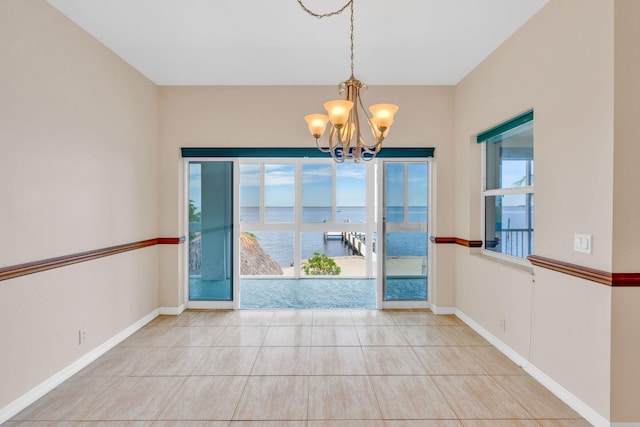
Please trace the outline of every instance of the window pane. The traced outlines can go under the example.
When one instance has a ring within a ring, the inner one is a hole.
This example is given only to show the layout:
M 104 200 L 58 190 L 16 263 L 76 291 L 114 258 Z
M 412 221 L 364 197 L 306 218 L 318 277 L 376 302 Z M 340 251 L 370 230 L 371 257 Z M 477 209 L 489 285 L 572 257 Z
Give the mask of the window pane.
M 427 231 L 422 232 L 387 232 L 385 236 L 385 300 L 427 300 L 427 239 Z
M 240 164 L 240 222 L 260 222 L 260 165 L 256 164 Z
M 485 197 L 485 208 L 486 212 L 485 249 L 518 257 L 525 257 L 533 253 L 534 209 L 534 198 L 532 193 L 522 194 Z
M 408 195 L 408 222 L 427 222 L 427 206 L 428 194 L 427 190 L 428 186 L 427 171 L 427 163 L 421 163 L 419 164 L 407 164 L 407 171 L 408 175 L 407 179 Z
M 294 222 L 294 164 L 265 164 L 264 180 L 265 214 L 265 223 L 290 223 Z
M 294 232 L 243 232 L 241 235 L 241 248 L 240 252 L 241 264 L 241 275 L 276 275 L 293 276 L 294 246 Z
M 385 163 L 385 210 L 386 222 L 404 222 L 404 207 L 405 203 L 404 196 L 404 164 L 396 163 Z
M 486 190 L 529 186 L 533 185 L 533 122 L 529 122 L 486 141 Z
M 233 300 L 233 196 L 232 192 L 233 172 L 233 162 L 219 161 L 221 162 L 204 162 L 200 164 L 189 164 L 190 180 L 189 197 L 193 202 L 190 207 L 189 274 L 189 300 Z
M 358 246 L 358 242 L 362 242 L 360 248 L 364 253 L 364 235 L 360 235 L 355 233 L 347 233 L 351 235 L 353 246 L 347 245 L 343 239 L 343 233 L 335 232 L 300 232 L 301 244 L 301 256 L 302 260 L 301 275 L 327 276 L 331 275 L 354 276 L 361 276 L 365 274 L 365 258 L 357 253 Z M 306 265 L 309 273 L 305 272 Z M 339 273 L 336 267 L 340 268 Z
M 333 202 L 332 191 L 332 166 L 325 164 L 302 164 L 302 180 L 303 222 L 310 223 L 314 223 L 333 222 L 333 211 L 332 206 Z
M 336 222 L 352 222 L 361 223 L 366 220 L 366 213 L 365 209 L 366 201 L 366 165 L 362 163 L 342 163 L 336 165 L 336 203 L 337 207 L 336 218 Z

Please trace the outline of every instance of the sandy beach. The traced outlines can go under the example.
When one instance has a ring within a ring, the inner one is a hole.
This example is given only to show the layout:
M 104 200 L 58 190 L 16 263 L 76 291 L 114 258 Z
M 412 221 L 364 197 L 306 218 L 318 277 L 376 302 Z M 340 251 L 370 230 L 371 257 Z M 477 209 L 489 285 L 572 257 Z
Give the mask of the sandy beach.
M 391 257 L 387 259 L 387 275 L 417 275 L 426 274 L 426 258 L 422 257 Z M 362 256 L 341 256 L 332 258 L 341 269 L 341 276 L 364 276 L 366 271 L 366 259 Z M 283 274 L 286 276 L 293 276 L 294 267 L 283 268 Z M 373 263 L 373 270 L 375 274 L 377 266 L 376 260 Z

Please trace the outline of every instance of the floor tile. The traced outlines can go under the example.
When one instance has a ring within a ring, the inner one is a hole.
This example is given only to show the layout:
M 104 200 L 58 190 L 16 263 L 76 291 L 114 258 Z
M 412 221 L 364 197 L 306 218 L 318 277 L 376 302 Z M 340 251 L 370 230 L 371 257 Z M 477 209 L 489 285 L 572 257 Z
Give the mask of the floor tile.
M 551 392 L 530 376 L 495 376 L 493 378 L 517 400 L 534 418 L 548 419 L 560 419 L 581 418 L 576 412 L 554 395 Z
M 229 427 L 229 421 L 157 421 L 150 427 Z
M 271 326 L 267 331 L 263 345 L 266 346 L 311 346 L 311 334 L 312 326 Z
M 373 376 L 371 378 L 382 413 L 384 419 L 457 419 L 456 415 L 432 380 L 426 376 Z
M 313 310 L 313 326 L 347 326 L 354 325 L 352 316 L 350 312 L 341 310 Z
M 372 326 L 391 326 L 395 325 L 393 317 L 388 313 L 382 310 L 354 310 L 350 312 L 355 325 Z
M 464 427 L 541 427 L 535 420 L 516 420 L 510 419 L 512 420 L 463 420 L 462 422 Z
M 363 352 L 369 375 L 426 375 L 427 373 L 425 369 L 418 359 L 416 355 L 411 347 L 362 347 Z
M 104 390 L 109 390 L 117 380 L 115 377 L 110 378 L 104 377 L 74 376 L 38 400 L 15 416 L 12 421 L 34 420 L 32 421 L 45 420 L 80 420 L 85 410 L 104 394 Z
M 381 419 L 381 415 L 371 381 L 367 376 L 314 376 L 309 379 L 309 420 L 329 420 L 333 419 L 350 420 Z
M 313 311 L 309 310 L 280 310 L 275 313 L 273 318 L 271 322 L 271 326 L 311 326 L 313 323 Z
M 594 427 L 590 423 L 583 419 L 564 419 L 552 420 L 537 420 L 539 424 L 543 427 Z
M 249 378 L 233 418 L 235 420 L 286 420 L 290 421 L 307 419 L 308 383 L 308 377 L 302 376 L 256 376 Z
M 205 310 L 201 311 L 195 311 L 187 324 L 190 326 L 198 326 L 213 327 L 211 326 L 222 327 L 227 326 L 234 317 L 234 311 L 216 310 Z
M 253 375 L 308 375 L 310 371 L 310 347 L 263 347 L 258 355 L 251 373 Z
M 185 313 L 179 316 L 173 315 L 159 315 L 144 326 L 151 327 L 160 326 L 167 327 L 171 327 L 175 326 L 186 325 L 183 320 L 183 315 L 186 317 Z
M 126 347 L 116 346 L 81 371 L 78 375 L 95 376 L 106 376 L 110 377 L 117 376 L 127 376 L 131 375 L 139 369 L 146 361 L 146 356 L 157 348 L 151 347 Z
M 121 343 L 118 345 L 123 346 L 150 347 L 159 346 L 167 346 L 168 344 L 173 342 L 177 327 L 166 327 L 162 326 L 154 327 L 145 326 L 132 335 Z
M 489 346 L 490 343 L 468 326 L 464 325 L 465 326 L 442 326 L 442 329 L 448 329 L 448 333 L 452 335 L 457 345 L 464 346 Z
M 432 378 L 460 419 L 530 419 L 531 417 L 521 405 L 516 401 L 497 383 L 488 376 L 434 376 Z
M 429 347 L 414 347 L 413 349 L 429 375 L 482 375 L 487 372 L 478 364 L 465 352 L 463 347 L 445 346 L 431 346 Z
M 19 421 L 15 422 L 8 422 L 2 425 L 2 427 L 153 427 L 153 421 L 88 421 L 84 422 L 76 421 Z
M 189 421 L 181 420 L 179 421 L 157 421 L 153 423 L 152 427 L 229 427 L 229 421 Z
M 357 326 L 356 328 L 359 339 L 362 346 L 409 346 L 408 342 L 395 326 Z
M 179 347 L 190 346 L 213 346 L 225 328 L 223 327 L 186 326 L 177 328 L 176 329 L 170 345 Z
M 435 319 L 438 325 L 443 326 L 461 325 L 461 326 L 466 324 L 461 320 L 461 319 L 454 315 L 435 315 Z
M 459 340 L 454 336 L 451 330 L 451 327 L 445 326 L 400 326 L 398 329 L 412 346 L 437 346 L 458 345 Z
M 120 344 L 3 425 L 9 427 L 428 427 L 591 427 L 586 421 L 454 315 L 436 315 L 426 310 L 188 310 L 178 316 L 159 316 Z
M 269 326 L 274 316 L 275 312 L 271 311 L 253 310 L 239 310 L 235 311 L 230 319 L 228 326 Z
M 359 346 L 360 344 L 358 336 L 356 331 L 355 326 L 314 326 L 312 329 L 312 346 Z
M 391 312 L 394 321 L 396 325 L 408 326 L 410 325 L 417 326 L 434 325 L 439 325 L 439 322 L 437 320 L 437 316 L 430 312 L 397 311 Z
M 312 347 L 310 355 L 310 366 L 312 375 L 366 375 L 368 371 L 365 363 L 364 356 L 360 347 Z
M 100 396 L 84 409 L 78 419 L 83 420 L 151 420 L 157 419 L 163 409 L 185 380 L 185 377 L 118 377 L 109 387 L 104 389 Z
M 246 346 L 252 347 L 261 346 L 264 340 L 268 327 L 264 326 L 228 326 L 218 336 L 214 343 L 215 346 L 233 346 L 231 347 Z
M 248 377 L 240 376 L 203 376 L 188 378 L 169 403 L 159 419 L 164 420 L 230 420 L 239 401 Z
M 186 376 L 191 374 L 200 363 L 208 348 L 198 347 L 158 347 L 149 352 L 144 358 L 144 363 L 139 366 L 131 375 L 138 376 Z
M 462 422 L 455 420 L 385 420 L 385 427 L 463 427 Z
M 323 420 L 319 421 L 309 421 L 306 427 L 385 427 L 384 421 L 380 420 Z
M 265 421 L 232 421 L 228 427 L 306 427 L 306 421 Z
M 260 347 L 209 347 L 206 351 L 198 366 L 193 370 L 193 375 L 249 375 L 254 365 Z
M 528 375 L 525 371 L 517 365 L 506 356 L 494 347 L 490 346 L 468 346 L 463 348 L 466 353 L 490 375 Z

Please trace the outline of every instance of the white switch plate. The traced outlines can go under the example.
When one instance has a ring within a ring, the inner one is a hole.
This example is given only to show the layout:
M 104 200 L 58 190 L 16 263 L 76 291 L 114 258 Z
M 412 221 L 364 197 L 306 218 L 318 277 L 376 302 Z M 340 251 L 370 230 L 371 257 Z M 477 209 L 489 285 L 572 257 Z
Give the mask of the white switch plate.
M 574 234 L 574 251 L 585 253 L 592 253 L 592 234 Z

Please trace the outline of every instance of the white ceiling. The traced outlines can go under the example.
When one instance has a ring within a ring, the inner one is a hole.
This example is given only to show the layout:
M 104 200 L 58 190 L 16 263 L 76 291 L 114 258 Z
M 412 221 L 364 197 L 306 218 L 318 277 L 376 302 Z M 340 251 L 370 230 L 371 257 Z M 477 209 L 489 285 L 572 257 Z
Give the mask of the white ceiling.
M 295 0 L 60 0 L 47 0 L 54 6 L 155 83 L 161 85 L 334 85 L 349 78 L 349 9 L 340 15 L 319 20 L 306 14 Z M 369 85 L 455 85 L 542 7 L 549 0 L 356 0 L 355 5 L 355 76 Z M 304 0 L 305 6 L 319 14 L 339 9 L 347 0 Z

